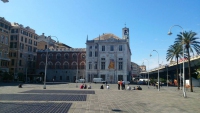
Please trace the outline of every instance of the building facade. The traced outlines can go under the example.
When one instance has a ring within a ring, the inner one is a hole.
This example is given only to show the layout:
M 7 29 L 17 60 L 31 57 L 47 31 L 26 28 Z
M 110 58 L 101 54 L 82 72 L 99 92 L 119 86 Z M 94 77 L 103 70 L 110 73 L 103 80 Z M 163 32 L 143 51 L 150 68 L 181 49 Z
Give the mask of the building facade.
M 138 78 L 139 78 L 141 70 L 140 66 L 137 64 L 133 62 L 131 62 L 131 69 L 132 79 L 133 81 Z
M 75 82 L 76 79 L 81 79 L 85 78 L 85 67 L 86 49 L 84 48 L 49 48 L 48 52 L 46 48 L 46 50 L 38 50 L 37 53 L 37 72 L 36 70 L 37 75 L 42 75 L 42 78 L 39 79 L 42 81 L 44 80 L 45 72 L 46 70 L 46 81 L 49 82 L 54 82 L 52 81 L 59 82 Z M 47 61 L 47 66 L 45 70 L 46 63 L 46 59 Z M 48 57 L 46 58 L 46 53 Z
M 36 55 L 37 45 L 37 40 L 38 36 L 35 32 L 35 30 L 30 28 L 29 26 L 25 27 L 22 25 L 17 23 L 13 23 L 11 24 L 10 43 L 10 47 L 9 56 L 11 60 L 9 64 L 9 67 L 11 72 L 14 76 L 15 79 L 19 79 L 28 81 L 30 80 L 30 76 L 35 74 Z M 21 77 L 23 78 L 20 78 Z
M 10 38 L 9 40 L 10 34 L 11 25 L 10 22 L 9 22 L 2 17 L 0 17 L 0 71 L 5 72 L 9 72 L 9 67 L 8 67 L 10 59 L 8 58 L 8 54 L 10 49 L 9 48 Z
M 93 78 L 102 78 L 106 81 L 112 83 L 117 83 L 118 80 L 130 81 L 131 77 L 131 52 L 129 44 L 129 29 L 125 27 L 125 28 L 122 29 L 122 37 L 124 38 L 120 38 L 111 33 L 107 34 L 104 34 L 92 40 L 87 39 L 86 44 L 86 76 L 87 74 L 86 81 L 88 82 L 92 82 Z

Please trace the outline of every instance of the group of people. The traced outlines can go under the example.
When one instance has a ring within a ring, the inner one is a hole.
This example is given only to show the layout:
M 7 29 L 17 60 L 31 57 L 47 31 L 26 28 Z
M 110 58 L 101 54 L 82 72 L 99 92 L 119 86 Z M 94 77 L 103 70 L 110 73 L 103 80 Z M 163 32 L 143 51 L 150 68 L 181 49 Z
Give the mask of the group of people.
M 101 84 L 100 89 L 104 89 L 104 86 L 102 85 Z M 109 89 L 110 89 L 109 85 L 106 85 L 106 88 Z
M 88 86 L 85 84 L 81 84 L 80 87 L 80 89 L 91 89 L 91 86 L 89 84 Z
M 121 80 L 122 81 L 118 81 L 118 90 L 121 90 L 119 89 L 124 90 L 125 90 L 125 82 Z
M 131 89 L 131 88 L 128 84 L 127 89 L 128 90 L 142 90 L 142 88 L 140 86 L 134 87 Z

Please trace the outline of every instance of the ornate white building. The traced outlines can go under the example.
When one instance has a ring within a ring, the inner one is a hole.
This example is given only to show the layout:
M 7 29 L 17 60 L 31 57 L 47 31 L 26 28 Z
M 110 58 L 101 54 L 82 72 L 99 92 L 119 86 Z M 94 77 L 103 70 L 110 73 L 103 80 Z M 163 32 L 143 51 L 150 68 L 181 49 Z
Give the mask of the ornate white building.
M 118 80 L 122 80 L 127 81 L 131 80 L 131 54 L 129 38 L 129 28 L 123 28 L 122 31 L 122 38 L 120 38 L 111 33 L 105 34 L 104 34 L 92 40 L 88 40 L 87 38 L 86 45 L 86 81 L 88 82 L 92 82 L 93 78 L 102 78 L 108 82 L 115 83 L 117 83 Z

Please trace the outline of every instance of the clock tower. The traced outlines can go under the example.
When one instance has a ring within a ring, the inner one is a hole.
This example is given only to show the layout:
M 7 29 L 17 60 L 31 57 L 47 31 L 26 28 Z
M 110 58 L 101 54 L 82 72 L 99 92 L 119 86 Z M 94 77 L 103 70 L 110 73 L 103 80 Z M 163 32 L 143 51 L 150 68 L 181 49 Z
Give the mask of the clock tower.
M 127 42 L 130 42 L 129 35 L 129 28 L 127 28 L 126 25 L 123 29 L 122 27 L 122 37 L 123 39 L 127 39 Z

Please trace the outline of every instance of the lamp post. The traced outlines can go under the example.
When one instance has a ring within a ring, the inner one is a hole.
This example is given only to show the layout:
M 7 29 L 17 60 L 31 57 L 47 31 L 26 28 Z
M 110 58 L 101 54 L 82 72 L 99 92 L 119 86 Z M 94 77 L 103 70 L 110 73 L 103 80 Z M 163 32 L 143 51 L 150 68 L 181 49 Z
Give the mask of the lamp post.
M 46 51 L 47 49 L 46 54 L 46 60 L 45 67 L 45 71 L 44 84 L 43 89 L 46 89 L 46 77 L 47 67 L 47 63 L 48 59 L 47 61 L 48 54 L 48 50 L 49 48 L 48 45 L 49 47 L 49 42 L 51 38 L 52 37 L 56 37 L 57 38 L 57 42 L 58 42 L 58 38 L 55 36 L 48 36 L 47 41 L 47 47 Z
M 148 63 L 148 89 L 149 87 L 149 62 L 146 58 L 143 62 L 146 60 Z
M 158 91 L 160 91 L 160 87 L 159 74 L 159 67 L 160 69 L 159 64 L 159 53 L 155 50 L 154 49 L 151 53 L 153 52 L 157 52 L 158 56 Z M 150 58 L 152 55 L 150 54 Z
M 168 86 L 168 65 L 166 64 L 165 66 L 167 70 L 167 88 Z
M 172 34 L 171 29 L 176 26 L 182 29 L 182 44 L 183 54 L 183 58 L 184 56 L 184 38 L 183 40 L 184 35 L 183 37 L 184 29 L 179 25 L 174 25 L 172 26 L 171 26 L 169 30 L 168 35 L 171 35 Z M 186 97 L 185 86 L 185 73 L 184 75 L 185 71 L 184 64 L 184 59 L 183 62 L 183 97 L 186 98 L 187 96 Z
M 76 89 L 78 87 L 77 83 L 78 73 L 78 57 L 79 53 L 77 53 L 77 67 L 76 80 Z

